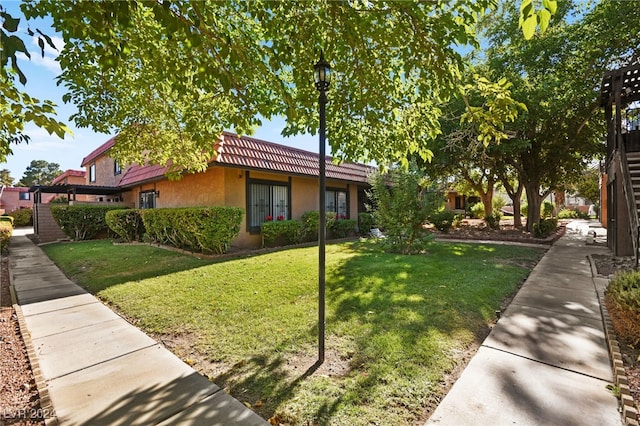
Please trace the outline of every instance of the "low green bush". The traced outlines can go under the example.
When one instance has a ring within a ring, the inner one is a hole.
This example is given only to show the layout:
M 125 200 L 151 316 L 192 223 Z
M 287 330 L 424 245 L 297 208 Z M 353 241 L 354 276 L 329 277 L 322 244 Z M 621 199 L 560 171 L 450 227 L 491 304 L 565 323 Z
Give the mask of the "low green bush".
M 429 219 L 429 222 L 433 224 L 435 228 L 442 232 L 447 233 L 453 225 L 455 214 L 452 210 L 446 209 L 433 213 Z
M 500 221 L 502 217 L 502 215 L 500 211 L 496 210 L 489 215 L 484 216 L 484 220 L 488 227 L 494 230 L 499 230 L 500 228 Z
M 318 239 L 319 219 L 319 211 L 308 211 L 303 213 L 301 217 L 303 238 L 302 236 L 302 241 L 313 241 Z M 326 212 L 326 225 L 324 229 L 331 230 L 333 226 L 333 222 L 336 221 L 337 216 L 335 212 Z
M 557 228 L 557 219 L 553 218 L 547 219 L 541 219 L 539 224 L 534 223 L 533 226 L 534 236 L 537 238 L 545 238 L 549 236 L 555 232 Z
M 14 219 L 13 217 L 6 214 L 2 214 L 4 215 L 0 215 L 0 222 L 7 222 L 13 226 L 14 224 Z
M 477 219 L 485 217 L 485 213 L 484 204 L 481 202 L 475 204 L 470 207 L 470 213 L 473 218 L 477 218 Z
M 241 222 L 244 215 L 244 209 L 233 207 L 214 206 L 216 207 L 172 208 L 145 209 L 142 215 L 143 222 L 146 232 L 146 238 L 152 242 L 171 245 L 178 248 L 193 251 L 221 254 L 227 252 L 233 239 L 239 234 Z
M 549 218 L 553 216 L 553 213 L 554 207 L 552 203 L 548 201 L 544 201 L 542 205 L 541 216 L 544 218 Z
M 457 228 L 461 227 L 465 218 L 466 217 L 462 214 L 456 214 L 453 219 L 452 224 L 453 228 Z
M 271 247 L 296 244 L 302 241 L 303 233 L 303 225 L 302 221 L 296 220 L 284 220 L 282 221 L 271 221 L 263 222 L 261 226 L 261 231 L 263 238 L 263 245 L 266 247 Z
M 357 222 L 352 219 L 333 219 L 328 225 L 332 238 L 344 238 L 356 235 L 357 227 Z
M 615 330 L 619 337 L 634 346 L 640 345 L 640 271 L 632 271 L 623 273 L 616 274 L 607 287 L 605 298 L 608 310 L 612 317 Z
M 9 245 L 12 234 L 13 228 L 9 221 L 0 221 L 0 253 L 6 253 Z
M 557 215 L 558 220 L 559 219 L 569 219 L 578 218 L 579 216 L 577 211 L 565 208 L 565 209 L 560 210 Z
M 68 237 L 75 241 L 92 239 L 102 234 L 108 233 L 109 229 L 105 219 L 107 212 L 111 210 L 122 209 L 121 206 L 82 205 L 51 205 L 51 212 L 57 224 Z
M 17 227 L 22 226 L 33 226 L 33 210 L 30 208 L 25 208 L 19 209 L 8 214 L 15 219 L 15 221 L 13 225 Z
M 358 214 L 358 224 L 359 232 L 361 236 L 367 236 L 370 234 L 370 230 L 374 227 L 374 218 L 373 214 L 367 212 L 363 212 Z
M 137 209 L 122 209 L 120 210 L 112 210 L 107 212 L 105 218 L 106 222 L 110 229 L 124 241 L 129 242 L 142 241 L 145 231 L 142 215 L 143 210 Z

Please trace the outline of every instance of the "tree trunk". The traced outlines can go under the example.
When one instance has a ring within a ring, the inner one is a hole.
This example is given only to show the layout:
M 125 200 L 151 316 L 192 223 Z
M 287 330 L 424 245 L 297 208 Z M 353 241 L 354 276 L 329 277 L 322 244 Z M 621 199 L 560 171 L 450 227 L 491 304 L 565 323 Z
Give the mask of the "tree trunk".
M 554 193 L 555 202 L 556 214 L 561 210 L 565 208 L 565 191 L 563 190 L 555 190 Z
M 492 202 L 493 198 L 493 187 L 489 188 L 488 188 L 487 192 L 483 194 L 481 194 L 481 199 L 483 203 L 484 207 L 485 216 L 491 215 L 493 212 L 493 206 Z
M 527 211 L 527 222 L 526 231 L 533 232 L 533 224 L 539 224 L 540 220 L 541 212 L 542 198 L 539 193 L 539 185 L 530 183 L 525 185 L 528 206 Z
M 518 229 L 522 228 L 521 204 L 521 198 L 524 187 L 520 182 L 516 191 L 511 198 L 512 200 L 513 209 L 514 223 L 514 227 Z

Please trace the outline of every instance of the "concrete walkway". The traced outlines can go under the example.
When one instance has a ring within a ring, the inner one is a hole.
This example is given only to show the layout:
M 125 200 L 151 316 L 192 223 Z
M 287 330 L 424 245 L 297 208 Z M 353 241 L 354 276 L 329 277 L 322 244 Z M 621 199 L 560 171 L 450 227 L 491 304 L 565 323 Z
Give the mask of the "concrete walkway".
M 49 416 L 46 424 L 75 425 L 264 425 L 268 423 L 194 370 L 155 341 L 112 311 L 66 277 L 24 233 L 17 230 L 10 243 L 10 273 L 20 309 L 20 318 L 31 336 L 30 355 L 35 357 L 34 373 L 38 382 L 46 384 L 45 401 L 42 412 Z
M 621 426 L 622 420 L 618 408 L 618 400 L 606 387 L 614 381 L 596 288 L 606 285 L 607 279 L 593 278 L 587 254 L 608 253 L 607 248 L 585 244 L 586 236 L 598 226 L 591 222 L 583 223 L 576 222 L 567 227 L 567 233 L 551 247 L 533 271 L 460 377 L 429 419 L 426 425 L 504 425 Z M 599 228 L 595 234 L 603 234 Z

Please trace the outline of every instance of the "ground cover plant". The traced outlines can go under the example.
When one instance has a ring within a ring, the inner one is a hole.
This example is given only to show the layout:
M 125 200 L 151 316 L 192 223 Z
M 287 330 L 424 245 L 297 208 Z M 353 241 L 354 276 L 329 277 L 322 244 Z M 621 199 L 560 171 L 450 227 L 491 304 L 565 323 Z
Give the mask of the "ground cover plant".
M 385 253 L 375 244 L 361 240 L 327 245 L 327 358 L 321 368 L 313 369 L 317 352 L 317 247 L 297 248 L 233 259 L 204 260 L 143 245 L 114 245 L 107 241 L 49 244 L 42 248 L 72 279 L 91 290 L 136 324 L 171 348 L 179 356 L 266 419 L 293 424 L 412 424 L 424 420 L 443 395 L 443 380 L 462 361 L 462 354 L 485 337 L 500 305 L 523 281 L 542 252 L 532 248 L 433 242 L 426 253 L 412 256 Z

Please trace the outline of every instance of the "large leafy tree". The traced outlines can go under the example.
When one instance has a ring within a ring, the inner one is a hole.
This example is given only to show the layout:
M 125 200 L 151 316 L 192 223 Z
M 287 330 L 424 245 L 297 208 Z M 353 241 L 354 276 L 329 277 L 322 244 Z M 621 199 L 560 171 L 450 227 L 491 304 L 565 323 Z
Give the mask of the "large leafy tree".
M 29 187 L 33 185 L 49 185 L 55 177 L 62 173 L 62 171 L 59 164 L 51 162 L 51 163 L 44 160 L 33 160 L 24 172 L 23 176 L 19 182 L 19 186 L 24 186 Z
M 75 123 L 102 132 L 120 132 L 114 152 L 122 163 L 150 161 L 164 165 L 171 159 L 175 169 L 202 170 L 212 153 L 212 141 L 226 128 L 249 134 L 261 117 L 286 116 L 286 135 L 318 130 L 317 95 L 312 80 L 312 66 L 323 49 L 333 68 L 327 131 L 335 156 L 386 163 L 405 160 L 407 152 L 426 158 L 430 157 L 429 142 L 438 132 L 439 103 L 460 89 L 464 62 L 457 47 L 477 44 L 474 28 L 477 19 L 493 4 L 493 0 L 420 2 L 348 1 L 278 2 L 246 1 L 63 2 L 46 0 L 29 2 L 22 8 L 28 16 L 50 16 L 67 43 L 59 58 L 63 71 L 60 80 L 70 90 L 65 99 L 78 105 Z
M 511 12 L 503 7 L 487 22 L 489 48 L 487 52 L 487 65 L 496 75 L 505 76 L 513 83 L 513 98 L 527 104 L 528 112 L 521 114 L 509 129 L 512 139 L 508 142 L 516 147 L 508 162 L 517 172 L 520 181 L 526 190 L 528 206 L 528 230 L 539 221 L 541 200 L 553 190 L 561 189 L 581 178 L 583 171 L 591 159 L 601 154 L 605 129 L 599 107 L 599 85 L 606 69 L 630 55 L 637 49 L 640 24 L 639 15 L 631 3 L 603 1 L 590 11 L 579 11 L 569 2 L 562 2 L 554 18 L 554 24 L 543 34 L 526 41 L 521 36 L 517 21 Z M 621 20 L 613 25 L 615 19 Z
M 13 186 L 14 180 L 14 179 L 11 175 L 11 174 L 10 170 L 6 169 L 2 169 L 1 171 L 0 169 L 0 186 Z

